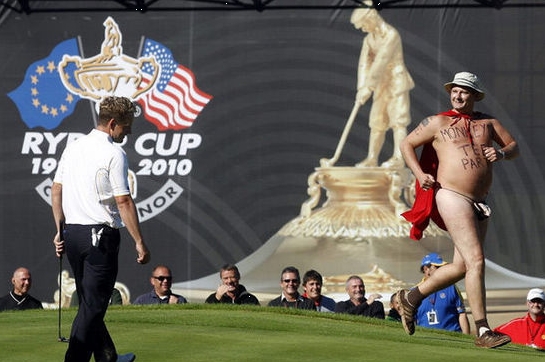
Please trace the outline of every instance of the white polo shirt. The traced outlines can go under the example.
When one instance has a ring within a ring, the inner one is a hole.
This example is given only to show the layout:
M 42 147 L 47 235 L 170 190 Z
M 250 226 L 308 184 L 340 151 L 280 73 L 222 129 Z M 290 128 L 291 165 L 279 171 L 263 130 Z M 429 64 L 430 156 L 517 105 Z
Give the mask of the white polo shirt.
M 114 197 L 130 194 L 128 183 L 128 164 L 126 155 L 123 149 L 114 142 L 108 133 L 93 129 L 90 133 L 68 144 L 60 159 L 55 177 L 53 182 L 62 184 L 62 205 L 66 224 L 80 224 L 84 225 L 105 224 L 114 228 L 119 228 L 123 226 Z

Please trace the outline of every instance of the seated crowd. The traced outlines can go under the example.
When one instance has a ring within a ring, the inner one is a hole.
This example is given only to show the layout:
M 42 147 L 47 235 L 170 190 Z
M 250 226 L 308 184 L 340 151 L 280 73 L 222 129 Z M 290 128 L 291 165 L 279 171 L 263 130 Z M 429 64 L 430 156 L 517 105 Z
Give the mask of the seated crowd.
M 323 276 L 315 270 L 308 270 L 301 279 L 299 271 L 295 266 L 288 266 L 281 271 L 280 278 L 281 294 L 267 303 L 269 307 L 294 308 L 334 313 L 343 313 L 400 322 L 399 307 L 395 293 L 391 295 L 387 316 L 383 304 L 380 300 L 383 296 L 375 292 L 367 295 L 363 278 L 356 275 L 349 276 L 345 283 L 345 290 L 349 298 L 338 302 L 322 294 Z M 417 310 L 416 321 L 418 326 L 455 331 L 470 334 L 470 329 L 464 304 L 461 294 L 456 285 L 451 285 L 427 298 Z M 528 291 L 526 303 L 527 314 L 507 322 L 495 328 L 495 331 L 508 335 L 513 343 L 525 345 L 538 349 L 545 350 L 545 292 L 537 287 Z M 246 290 L 240 282 L 241 275 L 235 264 L 225 264 L 219 271 L 220 283 L 217 289 L 206 298 L 205 303 L 211 303 L 260 305 L 258 298 Z M 159 265 L 152 270 L 150 280 L 153 290 L 135 298 L 133 304 L 139 305 L 160 304 L 183 304 L 189 302 L 183 296 L 173 293 L 171 289 L 173 277 L 169 266 Z M 20 267 L 15 270 L 11 279 L 12 289 L 8 294 L 0 298 L 0 310 L 21 310 L 42 308 L 42 302 L 28 294 L 32 284 L 31 272 L 26 268 Z M 423 281 L 436 270 L 447 263 L 437 253 L 430 253 L 422 259 L 420 269 L 424 276 Z M 122 304 L 116 302 L 116 289 L 113 290 L 111 304 Z M 298 291 L 302 281 L 303 295 Z

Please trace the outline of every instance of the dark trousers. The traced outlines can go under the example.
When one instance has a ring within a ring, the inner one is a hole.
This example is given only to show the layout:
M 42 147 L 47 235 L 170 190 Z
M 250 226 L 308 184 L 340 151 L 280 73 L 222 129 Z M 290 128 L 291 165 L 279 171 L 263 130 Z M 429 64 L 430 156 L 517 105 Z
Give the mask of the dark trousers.
M 116 349 L 103 320 L 105 315 L 118 273 L 118 258 L 120 239 L 119 230 L 102 225 L 78 225 L 68 224 L 65 228 L 64 235 L 66 253 L 74 275 L 79 301 L 78 311 L 72 325 L 68 350 L 65 355 L 65 362 L 88 362 L 93 354 L 96 362 L 114 362 L 118 359 Z M 98 234 L 102 228 L 101 235 L 97 246 L 92 246 L 92 228 Z

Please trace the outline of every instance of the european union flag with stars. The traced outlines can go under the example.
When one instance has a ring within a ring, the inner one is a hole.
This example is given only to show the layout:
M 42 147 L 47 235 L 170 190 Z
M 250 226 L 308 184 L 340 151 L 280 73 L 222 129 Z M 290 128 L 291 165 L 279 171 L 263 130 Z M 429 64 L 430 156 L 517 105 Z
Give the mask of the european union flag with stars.
M 22 84 L 8 95 L 16 105 L 24 122 L 29 128 L 42 127 L 48 130 L 54 129 L 59 126 L 63 119 L 73 113 L 76 103 L 80 100 L 79 96 L 68 91 L 62 83 L 58 70 L 58 65 L 64 55 L 79 55 L 79 49 L 76 38 L 73 38 L 62 42 L 54 48 L 48 57 L 35 62 L 28 67 Z

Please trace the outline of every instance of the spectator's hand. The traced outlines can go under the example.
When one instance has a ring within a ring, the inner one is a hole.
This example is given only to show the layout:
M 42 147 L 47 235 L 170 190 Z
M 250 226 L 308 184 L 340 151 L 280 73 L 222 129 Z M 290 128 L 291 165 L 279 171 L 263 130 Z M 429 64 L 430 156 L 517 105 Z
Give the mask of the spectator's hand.
M 368 296 L 370 297 L 367 298 L 367 302 L 369 305 L 373 303 L 375 300 L 383 298 L 382 297 L 382 295 L 377 293 L 374 293 Z
M 176 296 L 171 294 L 169 297 L 169 304 L 177 304 L 179 300 L 180 299 Z
M 61 240 L 59 231 L 58 231 L 53 240 L 53 243 L 55 247 L 56 256 L 60 258 L 64 253 L 64 241 Z
M 218 301 L 221 299 L 224 294 L 233 289 L 231 286 L 223 284 L 222 284 L 218 286 L 215 296 Z
M 142 242 L 136 244 L 136 250 L 138 255 L 136 261 L 140 264 L 145 264 L 149 262 L 150 258 L 150 253 L 146 246 L 144 242 Z

